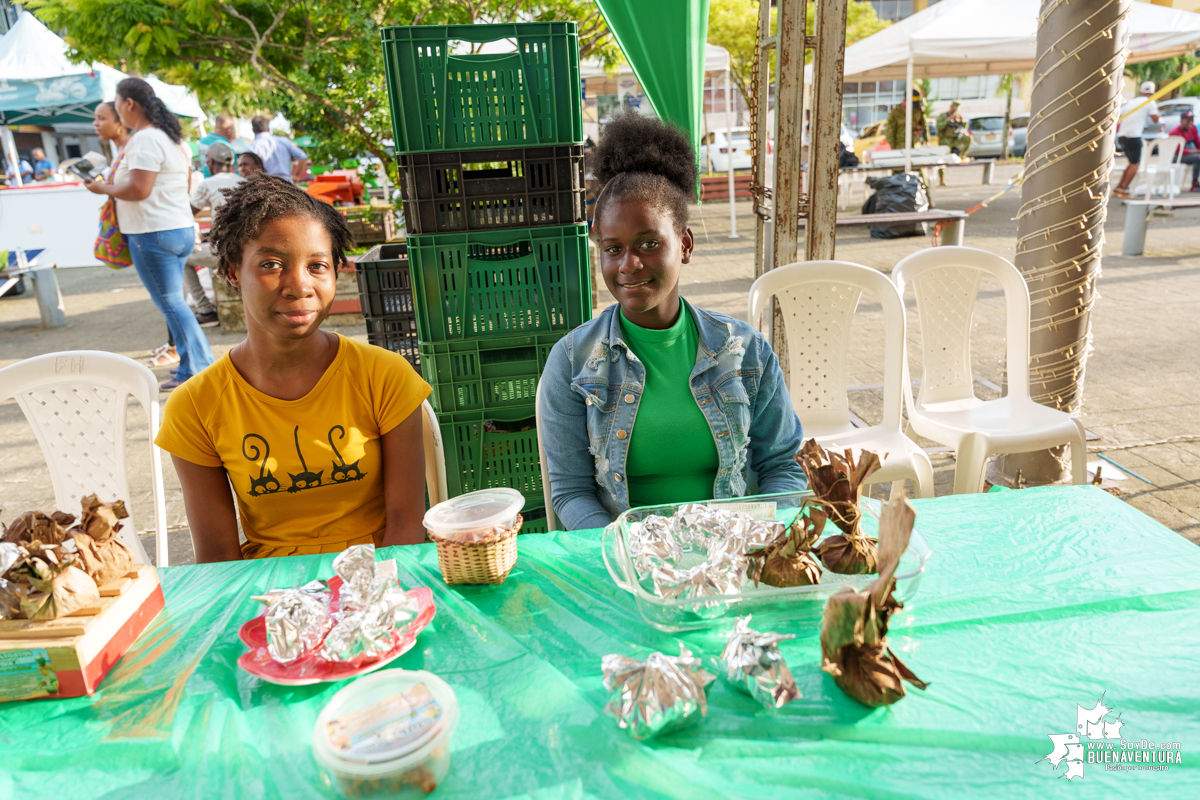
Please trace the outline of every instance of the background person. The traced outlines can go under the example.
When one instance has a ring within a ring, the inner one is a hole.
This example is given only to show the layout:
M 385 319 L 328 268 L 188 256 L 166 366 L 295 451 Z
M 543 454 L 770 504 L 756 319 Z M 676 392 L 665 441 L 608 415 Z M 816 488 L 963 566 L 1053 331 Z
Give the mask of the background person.
M 11 161 L 6 159 L 6 177 L 7 181 L 10 186 L 15 185 L 17 178 L 18 172 L 23 183 L 27 183 L 32 179 L 33 173 L 33 168 L 27 160 L 19 158 L 17 164 L 13 164 Z
M 287 138 L 269 133 L 269 119 L 264 116 L 255 116 L 251 123 L 255 138 L 247 148 L 258 155 L 266 172 L 294 183 L 298 177 L 303 176 L 307 170 L 308 160 L 306 153 Z
M 261 173 L 265 172 L 262 160 L 255 152 L 245 151 L 238 156 L 237 173 L 244 178 L 248 178 L 255 174 Z
M 698 176 L 692 147 L 685 134 L 658 121 L 629 112 L 608 124 L 596 157 L 596 173 L 603 186 L 596 208 L 594 229 L 603 277 L 617 302 L 555 343 L 543 373 L 541 431 L 554 508 L 566 530 L 603 527 L 629 507 L 738 497 L 747 493 L 748 468 L 757 473 L 761 493 L 800 491 L 806 480 L 793 458 L 801 444 L 801 429 L 777 360 L 763 336 L 748 323 L 689 304 L 679 294 L 680 271 L 691 259 L 694 241 L 687 212 Z
M 1185 141 L 1184 150 L 1179 159 L 1182 164 L 1192 165 L 1192 177 L 1191 192 L 1200 192 L 1200 132 L 1197 128 L 1194 121 L 1194 113 L 1189 111 L 1182 114 L 1179 125 L 1170 131 L 1167 135 L 1182 137 Z
M 1144 127 L 1147 119 L 1155 123 L 1159 122 L 1159 111 L 1156 102 L 1146 99 L 1155 92 L 1155 83 L 1147 80 L 1140 85 L 1139 96 L 1123 104 L 1120 113 L 1121 117 L 1132 111 L 1130 115 L 1119 121 L 1117 135 L 1129 163 L 1122 174 L 1117 187 L 1113 191 L 1113 195 L 1120 197 L 1129 197 L 1129 186 L 1136 175 L 1142 156 Z
M 906 112 L 903 104 L 899 104 L 891 110 L 886 120 L 885 137 L 890 147 L 896 150 L 903 150 L 905 146 L 905 126 Z M 912 129 L 911 142 L 914 147 L 920 146 L 926 136 L 926 122 L 922 105 L 922 96 L 920 90 L 914 88 L 911 92 L 910 101 L 912 105 Z
M 211 176 L 200 183 L 190 197 L 190 205 L 194 215 L 198 215 L 208 208 L 213 218 L 225 202 L 225 191 L 234 189 L 243 180 L 234 170 L 235 154 L 227 144 L 216 142 L 209 145 L 206 157 L 206 166 Z M 204 291 L 196 269 L 207 268 L 214 277 L 217 264 L 211 250 L 211 244 L 202 237 L 188 258 L 185 273 L 185 286 L 197 303 L 197 320 L 203 328 L 219 325 L 217 310 Z
M 215 116 L 212 129 L 204 136 L 199 139 L 198 143 L 202 164 L 202 173 L 205 178 L 212 176 L 207 167 L 207 150 L 212 144 L 217 143 L 231 145 L 236 136 L 235 122 L 233 117 L 223 113 Z
M 91 181 L 86 184 L 88 190 L 115 198 L 123 236 L 128 240 L 133 263 L 157 308 L 164 314 L 181 362 L 175 376 L 160 386 L 165 392 L 173 389 L 214 362 L 209 343 L 182 295 L 186 256 L 192 252 L 194 239 L 193 217 L 187 196 L 191 157 L 183 150 L 180 125 L 148 83 L 138 78 L 126 78 L 117 85 L 116 106 L 123 124 L 134 131 L 112 184 Z
M 99 231 L 94 247 L 94 254 L 98 260 L 113 268 L 124 268 L 132 265 L 132 260 L 127 242 L 121 232 L 114 198 L 108 197 L 101 208 Z M 111 184 L 117 173 L 127 144 L 130 138 L 130 132 L 120 120 L 114 102 L 106 101 L 97 105 L 94 111 L 93 128 L 100 140 L 110 143 L 116 154 L 107 172 L 107 176 L 99 178 L 100 182 Z M 179 361 L 176 353 L 171 364 Z
M 35 148 L 31 154 L 34 160 L 32 165 L 34 181 L 46 181 L 54 178 L 56 173 L 55 165 L 51 161 L 47 159 L 45 151 L 41 148 Z
M 400 354 L 320 330 L 335 298 L 337 270 L 353 240 L 342 214 L 280 178 L 258 174 L 236 186 L 216 214 L 210 236 L 219 263 L 216 279 L 225 280 L 239 292 L 247 325 L 246 339 L 169 397 L 156 443 L 170 453 L 180 479 L 197 562 L 208 562 L 340 551 L 354 544 L 394 545 L 424 542 L 424 458 L 421 403 L 432 390 Z M 239 546 L 238 519 L 248 541 Z

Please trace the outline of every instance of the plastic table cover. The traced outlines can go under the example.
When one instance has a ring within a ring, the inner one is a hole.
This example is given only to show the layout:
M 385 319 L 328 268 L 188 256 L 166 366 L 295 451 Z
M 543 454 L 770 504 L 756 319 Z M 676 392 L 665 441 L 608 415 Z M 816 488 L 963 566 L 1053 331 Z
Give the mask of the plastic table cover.
M 804 697 L 772 714 L 720 680 L 709 686 L 708 718 L 691 727 L 646 743 L 633 742 L 603 711 L 600 657 L 610 652 L 642 657 L 654 649 L 677 655 L 679 640 L 650 628 L 608 577 L 601 560 L 598 531 L 521 536 L 519 563 L 502 587 L 448 587 L 441 581 L 432 544 L 383 550 L 378 557 L 396 557 L 405 585 L 431 585 L 439 608 L 436 619 L 395 667 L 432 670 L 453 686 L 462 708 L 449 775 L 433 797 L 825 798 L 1195 796 L 1200 788 L 1200 548 L 1095 487 L 1066 487 L 917 500 L 918 523 L 934 551 L 919 594 L 893 621 L 891 646 L 929 686 L 884 709 L 869 709 L 844 695 L 820 669 L 819 603 L 791 629 L 799 636 L 782 647 Z M 341 684 L 286 688 L 264 683 L 238 669 L 238 625 L 261 609 L 250 595 L 331 575 L 332 554 L 163 569 L 167 607 L 91 697 L 0 705 L 0 798 L 246 797 L 299 799 L 333 797 L 314 764 L 310 744 L 315 717 Z M 1112 711 L 1099 721 L 1128 741 L 1179 742 L 1180 763 L 1163 770 L 1113 770 L 1083 762 L 1083 776 L 1064 780 L 1073 759 L 1043 761 L 1076 727 L 1080 712 L 1102 699 Z M 721 636 L 706 633 L 680 637 L 695 651 L 714 658 L 721 650 Z

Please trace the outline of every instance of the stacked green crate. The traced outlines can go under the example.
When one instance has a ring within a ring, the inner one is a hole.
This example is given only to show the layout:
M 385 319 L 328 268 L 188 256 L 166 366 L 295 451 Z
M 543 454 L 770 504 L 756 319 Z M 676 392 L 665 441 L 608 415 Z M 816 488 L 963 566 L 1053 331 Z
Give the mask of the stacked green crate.
M 591 292 L 585 215 L 578 40 L 575 22 L 389 27 L 382 30 L 385 68 L 408 235 L 407 246 L 422 373 L 430 385 L 445 448 L 449 495 L 505 485 L 526 495 L 526 531 L 546 529 L 534 405 L 537 382 L 551 348 L 566 332 L 591 318 Z

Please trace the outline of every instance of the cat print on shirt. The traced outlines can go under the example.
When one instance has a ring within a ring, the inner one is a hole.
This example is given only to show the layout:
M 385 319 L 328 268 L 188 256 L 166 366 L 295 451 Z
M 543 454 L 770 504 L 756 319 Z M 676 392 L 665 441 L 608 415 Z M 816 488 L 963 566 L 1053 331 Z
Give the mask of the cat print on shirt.
M 327 439 L 336 457 L 330 466 L 329 480 L 325 480 L 325 469 L 314 470 L 310 469 L 301 449 L 299 438 L 299 424 L 293 430 L 293 441 L 300 468 L 298 472 L 287 472 L 292 484 L 285 489 L 290 494 L 312 489 L 360 480 L 367 475 L 360 467 L 361 459 L 348 464 L 333 440 L 336 432 L 340 442 L 347 436 L 344 427 L 336 424 L 327 432 Z M 258 465 L 258 474 L 250 473 L 249 497 L 258 497 L 277 493 L 283 490 L 282 484 L 267 464 L 271 448 L 269 442 L 260 434 L 250 433 L 245 435 L 242 446 L 243 456 L 248 460 Z

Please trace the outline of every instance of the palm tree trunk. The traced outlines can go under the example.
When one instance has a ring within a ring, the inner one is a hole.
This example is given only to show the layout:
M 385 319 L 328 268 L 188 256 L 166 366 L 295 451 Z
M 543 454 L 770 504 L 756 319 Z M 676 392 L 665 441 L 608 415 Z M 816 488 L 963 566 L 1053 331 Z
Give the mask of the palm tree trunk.
M 1018 216 L 1017 265 L 1026 278 L 1031 293 L 1030 392 L 1035 401 L 1076 415 L 1081 411 L 1086 360 L 1091 347 L 1090 311 L 1096 299 L 1114 141 L 1132 0 L 1109 3 L 1042 1 L 1021 207 Z M 1014 480 L 1018 468 L 1027 484 L 1050 483 L 1065 478 L 1068 455 L 1058 449 L 1002 457 L 997 466 L 1001 483 Z

